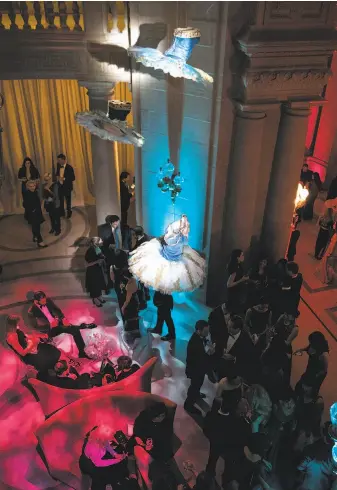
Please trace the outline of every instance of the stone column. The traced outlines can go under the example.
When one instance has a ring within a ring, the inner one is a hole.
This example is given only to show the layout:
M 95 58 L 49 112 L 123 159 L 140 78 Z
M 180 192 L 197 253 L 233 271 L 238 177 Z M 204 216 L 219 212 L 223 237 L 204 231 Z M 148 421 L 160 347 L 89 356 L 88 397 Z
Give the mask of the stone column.
M 273 164 L 266 205 L 263 232 L 263 245 L 271 259 L 276 261 L 285 256 L 289 238 L 291 220 L 294 210 L 294 205 L 305 149 L 305 142 L 310 111 L 308 102 L 297 102 L 284 106 L 281 118 L 275 150 Z
M 232 139 L 232 150 L 227 187 L 228 196 L 226 203 L 226 208 L 224 226 L 224 243 L 225 254 L 228 256 L 232 249 L 237 248 L 242 248 L 245 252 L 249 250 L 253 240 L 253 235 L 256 199 L 258 198 L 257 194 L 259 175 L 259 170 L 262 142 L 266 113 L 258 106 L 250 105 L 248 106 L 237 106 L 235 116 L 234 127 Z
M 115 143 L 103 140 L 95 136 L 91 136 L 92 152 L 92 159 L 96 207 L 97 225 L 104 224 L 106 215 L 113 214 L 120 216 L 119 182 L 117 165 L 115 159 Z M 108 108 L 108 102 L 112 94 L 114 84 L 110 82 L 100 82 L 94 83 L 84 82 L 80 84 L 88 89 L 89 103 L 90 110 L 100 110 L 107 114 Z

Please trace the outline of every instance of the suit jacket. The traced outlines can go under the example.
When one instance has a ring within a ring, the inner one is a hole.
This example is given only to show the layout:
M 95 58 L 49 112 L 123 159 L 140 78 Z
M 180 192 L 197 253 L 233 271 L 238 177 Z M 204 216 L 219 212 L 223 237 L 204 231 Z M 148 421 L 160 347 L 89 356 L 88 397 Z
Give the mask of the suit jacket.
M 186 377 L 200 376 L 204 375 L 208 371 L 210 360 L 210 356 L 206 353 L 204 339 L 199 336 L 196 332 L 194 332 L 188 343 L 187 347 L 186 368 Z
M 75 175 L 73 167 L 67 163 L 64 170 L 64 180 L 65 178 L 63 185 L 59 186 L 63 189 L 67 191 L 72 191 L 73 189 L 73 183 L 75 180 Z M 57 163 L 57 167 L 56 176 L 59 177 L 60 175 L 60 171 L 61 165 Z
M 41 331 L 45 333 L 49 333 L 51 328 L 50 322 L 44 314 L 42 310 L 39 306 L 34 303 L 29 310 L 29 314 L 34 321 L 34 327 Z M 64 319 L 64 315 L 61 309 L 49 298 L 47 298 L 46 306 L 47 306 L 49 311 L 54 318 Z

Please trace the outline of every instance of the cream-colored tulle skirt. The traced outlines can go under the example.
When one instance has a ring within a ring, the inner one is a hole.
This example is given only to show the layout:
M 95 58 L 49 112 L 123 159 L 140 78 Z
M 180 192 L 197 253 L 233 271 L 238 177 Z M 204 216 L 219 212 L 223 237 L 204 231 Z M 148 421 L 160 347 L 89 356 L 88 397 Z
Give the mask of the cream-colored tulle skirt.
M 182 255 L 180 261 L 169 261 L 161 254 L 162 246 L 159 240 L 153 239 L 144 243 L 133 252 L 131 252 L 129 260 L 129 268 L 133 275 L 146 286 L 167 294 L 178 292 L 193 291 L 202 285 L 205 277 L 205 260 L 195 250 L 188 246 L 184 246 Z

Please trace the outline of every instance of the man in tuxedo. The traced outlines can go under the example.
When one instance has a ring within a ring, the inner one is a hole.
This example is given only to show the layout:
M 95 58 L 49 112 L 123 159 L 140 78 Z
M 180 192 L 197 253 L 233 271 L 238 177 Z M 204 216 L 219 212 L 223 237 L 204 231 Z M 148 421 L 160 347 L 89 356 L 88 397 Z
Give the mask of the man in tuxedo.
M 102 239 L 103 243 L 102 250 L 106 258 L 108 266 L 114 265 L 115 259 L 115 250 L 122 250 L 122 241 L 120 225 L 120 218 L 116 215 L 108 215 L 105 219 L 105 224 L 99 225 L 98 228 L 98 236 Z
M 127 225 L 128 217 L 128 212 L 130 205 L 130 203 L 134 200 L 134 196 L 129 187 L 130 174 L 124 170 L 120 175 L 120 195 L 121 215 L 122 229 Z
M 73 167 L 67 163 L 66 155 L 60 153 L 57 158 L 57 167 L 56 176 L 59 183 L 60 212 L 60 216 L 65 216 L 64 204 L 64 200 L 66 201 L 67 215 L 67 219 L 71 218 L 72 213 L 71 204 L 71 195 L 73 188 L 73 183 L 75 180 L 75 175 Z
M 154 295 L 153 302 L 157 309 L 157 320 L 156 325 L 154 329 L 149 329 L 150 332 L 155 333 L 161 335 L 164 322 L 166 323 L 168 330 L 168 334 L 160 338 L 163 340 L 166 341 L 174 340 L 176 337 L 175 328 L 173 320 L 171 314 L 173 307 L 173 299 L 172 295 L 168 294 L 164 294 L 158 291 L 156 291 Z
M 34 327 L 40 331 L 48 334 L 49 338 L 53 338 L 63 333 L 67 333 L 73 337 L 79 353 L 79 357 L 88 358 L 85 352 L 85 344 L 81 334 L 80 327 L 74 325 L 70 325 L 62 311 L 51 299 L 46 297 L 46 294 L 42 291 L 34 291 L 33 304 L 28 312 L 34 323 Z M 93 328 L 97 325 L 92 324 L 87 328 Z
M 208 339 L 209 335 L 209 326 L 207 322 L 203 320 L 196 321 L 195 331 L 189 341 L 187 347 L 186 370 L 186 375 L 190 380 L 190 386 L 187 393 L 187 397 L 184 404 L 184 408 L 187 412 L 200 415 L 202 413 L 194 405 L 198 399 L 206 397 L 200 391 L 204 381 L 205 374 L 209 372 L 211 365 L 211 357 L 209 357 L 214 355 L 215 345 L 210 343 Z
M 218 376 L 220 380 L 228 375 L 228 371 L 232 369 L 234 364 L 238 373 L 246 379 L 253 382 L 256 380 L 257 370 L 259 366 L 258 359 L 254 350 L 254 346 L 248 335 L 244 330 L 244 320 L 239 316 L 234 314 L 230 314 L 227 319 L 223 335 L 218 340 L 216 347 L 216 359 L 215 363 Z
M 139 246 L 146 242 L 150 240 L 149 236 L 145 233 L 143 227 L 141 226 L 136 226 L 133 230 L 135 238 L 135 243 L 133 247 L 132 246 L 132 251 L 136 250 Z

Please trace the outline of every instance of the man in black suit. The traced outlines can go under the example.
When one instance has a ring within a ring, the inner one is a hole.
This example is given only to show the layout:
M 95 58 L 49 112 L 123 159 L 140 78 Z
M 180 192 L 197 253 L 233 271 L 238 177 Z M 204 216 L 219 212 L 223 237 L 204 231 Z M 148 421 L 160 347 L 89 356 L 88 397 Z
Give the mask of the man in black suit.
M 57 158 L 57 167 L 56 176 L 59 183 L 60 210 L 60 215 L 65 216 L 64 204 L 64 200 L 66 201 L 67 213 L 68 220 L 72 215 L 71 202 L 71 195 L 73 188 L 73 183 L 75 180 L 75 175 L 73 167 L 67 163 L 66 155 L 60 153 Z
M 201 413 L 194 405 L 199 398 L 206 398 L 204 394 L 200 393 L 200 390 L 203 384 L 205 375 L 210 370 L 211 362 L 211 357 L 214 353 L 215 345 L 210 343 L 208 339 L 209 333 L 209 326 L 207 322 L 203 320 L 196 321 L 195 330 L 187 346 L 186 371 L 186 375 L 190 380 L 190 386 L 187 393 L 187 397 L 184 404 L 184 408 L 187 412 L 200 415 Z
M 116 215 L 108 215 L 105 219 L 105 224 L 103 224 L 98 226 L 98 236 L 102 239 L 103 243 L 102 250 L 106 258 L 108 266 L 114 265 L 115 259 L 115 250 L 122 250 L 122 240 L 120 226 L 120 218 Z
M 133 230 L 135 238 L 135 243 L 133 247 L 132 246 L 132 251 L 136 250 L 139 246 L 146 242 L 150 240 L 149 236 L 145 233 L 143 227 L 141 226 L 136 226 Z
M 226 377 L 228 372 L 232 370 L 234 364 L 237 372 L 246 379 L 253 382 L 256 381 L 259 365 L 257 356 L 255 352 L 253 343 L 247 333 L 243 330 L 244 322 L 240 316 L 231 313 L 227 318 L 225 327 L 222 337 L 217 339 L 215 359 L 216 369 L 219 379 Z
M 175 328 L 173 320 L 171 314 L 173 307 L 173 299 L 172 295 L 168 294 L 164 294 L 158 291 L 156 291 L 154 295 L 153 302 L 157 309 L 157 320 L 156 325 L 154 329 L 150 329 L 147 331 L 161 335 L 164 322 L 166 323 L 168 330 L 168 335 L 161 337 L 162 340 L 167 341 L 174 340 L 176 337 Z
M 63 333 L 69 334 L 73 337 L 79 353 L 79 357 L 88 358 L 85 352 L 85 344 L 81 334 L 80 327 L 69 324 L 62 311 L 51 299 L 46 297 L 46 294 L 42 291 L 36 291 L 34 294 L 34 301 L 28 313 L 34 322 L 34 327 L 40 331 L 48 334 L 49 338 L 53 338 Z M 91 324 L 90 326 L 84 328 L 93 328 L 97 325 Z

